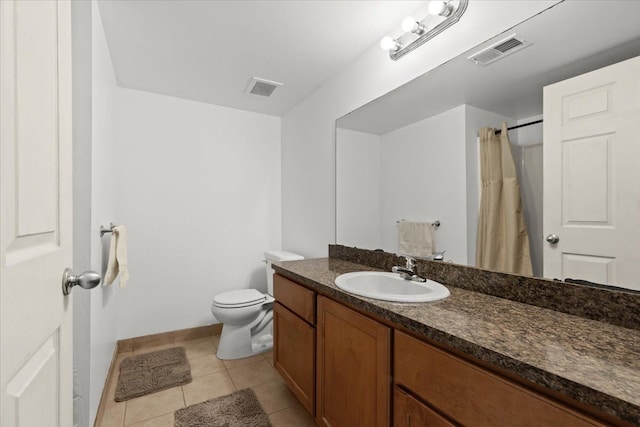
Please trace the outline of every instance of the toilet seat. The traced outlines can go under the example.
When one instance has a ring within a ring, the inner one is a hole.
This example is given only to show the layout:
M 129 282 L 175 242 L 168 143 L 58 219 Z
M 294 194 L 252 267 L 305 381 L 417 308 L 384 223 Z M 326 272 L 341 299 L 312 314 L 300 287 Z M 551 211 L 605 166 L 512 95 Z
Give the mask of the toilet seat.
M 213 303 L 215 305 L 222 308 L 238 308 L 251 306 L 261 304 L 265 302 L 267 298 L 266 295 L 255 289 L 243 289 L 239 290 L 236 290 L 224 292 L 215 296 Z

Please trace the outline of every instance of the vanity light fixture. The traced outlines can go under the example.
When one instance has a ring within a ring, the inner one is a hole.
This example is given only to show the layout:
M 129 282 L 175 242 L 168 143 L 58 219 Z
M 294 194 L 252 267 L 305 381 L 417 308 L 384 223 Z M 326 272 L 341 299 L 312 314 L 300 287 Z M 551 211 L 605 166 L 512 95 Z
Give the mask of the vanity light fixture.
M 438 0 L 432 0 L 429 5 L 428 10 L 430 15 L 434 15 L 434 16 L 438 15 L 442 16 L 447 17 L 452 13 L 453 7 L 450 2 L 446 1 Z
M 423 25 L 418 21 L 414 18 L 409 16 L 402 21 L 401 26 L 402 30 L 406 32 L 411 32 L 420 35 L 424 33 L 425 29 L 424 25 Z
M 396 40 L 389 36 L 385 36 L 380 42 L 380 45 L 383 50 L 388 50 L 386 51 L 394 52 L 400 49 L 401 47 L 399 43 Z
M 389 55 L 392 60 L 397 60 L 420 46 L 457 22 L 466 10 L 469 0 L 432 0 L 429 4 L 428 9 L 429 13 L 421 22 L 411 17 L 405 18 L 402 22 L 401 27 L 404 32 L 401 36 L 394 38 L 390 36 L 386 36 L 381 40 L 380 45 L 383 50 L 389 51 Z

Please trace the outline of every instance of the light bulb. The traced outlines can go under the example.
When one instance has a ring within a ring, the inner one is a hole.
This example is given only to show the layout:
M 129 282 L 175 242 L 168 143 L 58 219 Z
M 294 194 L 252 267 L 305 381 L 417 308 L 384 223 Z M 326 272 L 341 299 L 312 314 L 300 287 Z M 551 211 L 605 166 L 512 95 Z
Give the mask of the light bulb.
M 413 17 L 409 16 L 402 21 L 401 26 L 402 30 L 406 32 L 412 32 L 417 28 L 418 24 L 416 20 Z
M 430 3 L 428 8 L 429 14 L 436 16 L 436 15 L 447 16 L 451 13 L 452 8 L 447 1 L 437 0 L 432 0 Z
M 397 42 L 393 38 L 389 36 L 385 36 L 381 41 L 380 43 L 380 47 L 384 50 L 389 51 L 394 51 L 399 49 L 399 46 Z

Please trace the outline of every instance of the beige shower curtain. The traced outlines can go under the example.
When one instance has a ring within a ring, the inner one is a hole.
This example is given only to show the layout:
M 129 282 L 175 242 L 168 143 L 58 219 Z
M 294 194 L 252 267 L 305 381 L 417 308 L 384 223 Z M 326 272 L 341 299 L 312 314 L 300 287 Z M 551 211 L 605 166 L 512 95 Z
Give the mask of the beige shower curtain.
M 523 214 L 519 187 L 506 124 L 504 122 L 500 136 L 496 135 L 494 128 L 480 128 L 480 155 L 482 188 L 477 239 L 476 265 L 480 268 L 523 275 L 532 275 L 529 241 Z

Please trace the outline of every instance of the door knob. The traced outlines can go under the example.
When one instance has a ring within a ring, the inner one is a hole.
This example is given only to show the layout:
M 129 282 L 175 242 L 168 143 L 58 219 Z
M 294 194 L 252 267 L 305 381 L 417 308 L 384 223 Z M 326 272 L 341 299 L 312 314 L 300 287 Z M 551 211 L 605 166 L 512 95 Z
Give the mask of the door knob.
M 81 274 L 74 277 L 72 269 L 68 268 L 63 272 L 62 283 L 62 290 L 64 295 L 68 295 L 71 293 L 72 287 L 78 285 L 84 289 L 91 289 L 99 285 L 101 281 L 101 277 L 100 274 L 94 271 L 86 271 Z
M 552 244 L 555 244 L 559 242 L 559 236 L 555 234 L 550 234 L 546 236 L 546 241 Z

